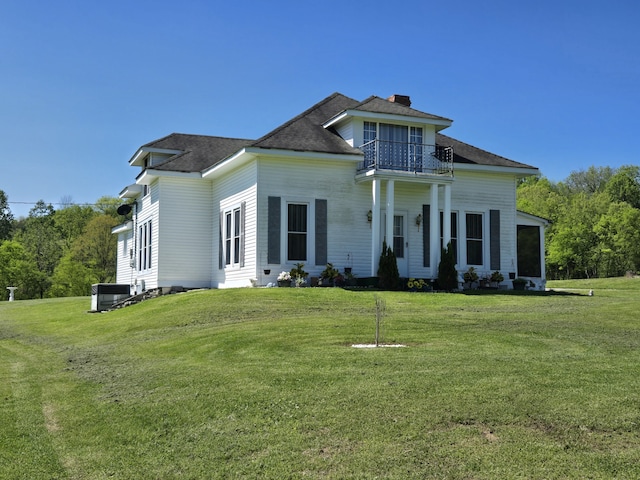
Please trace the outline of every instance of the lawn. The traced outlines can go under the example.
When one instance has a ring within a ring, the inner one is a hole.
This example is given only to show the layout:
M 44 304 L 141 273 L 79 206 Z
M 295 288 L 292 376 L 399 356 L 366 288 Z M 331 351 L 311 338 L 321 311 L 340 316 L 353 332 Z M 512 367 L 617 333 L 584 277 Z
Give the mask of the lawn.
M 552 282 L 559 292 L 544 294 L 502 292 L 465 294 L 352 291 L 331 288 L 210 290 L 166 296 L 113 312 L 89 314 L 90 298 L 0 302 L 0 479 L 400 478 L 541 478 L 640 478 L 640 279 Z M 382 341 L 407 345 L 401 348 L 356 349 L 350 345 L 374 342 L 377 295 L 386 302 Z

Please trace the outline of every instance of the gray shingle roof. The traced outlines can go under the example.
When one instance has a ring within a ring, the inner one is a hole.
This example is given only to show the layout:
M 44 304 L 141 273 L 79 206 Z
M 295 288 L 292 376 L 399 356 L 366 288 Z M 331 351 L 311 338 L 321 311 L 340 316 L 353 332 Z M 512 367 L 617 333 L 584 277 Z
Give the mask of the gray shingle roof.
M 360 155 L 360 151 L 350 146 L 332 129 L 327 129 L 322 126 L 325 121 L 337 114 L 357 104 L 357 101 L 338 93 L 334 93 L 310 108 L 254 142 L 251 146 L 262 148 L 338 154 L 345 154 Z
M 167 136 L 144 145 L 143 147 L 174 150 L 179 150 L 183 152 L 170 157 L 165 163 L 152 167 L 156 170 L 187 172 L 200 172 L 216 164 L 250 144 L 253 140 L 186 134 L 173 133 Z
M 201 172 L 215 165 L 243 148 L 248 147 L 334 154 L 361 155 L 361 151 L 350 146 L 331 128 L 324 128 L 322 124 L 346 110 L 359 110 L 373 113 L 392 114 L 447 121 L 451 120 L 419 111 L 398 103 L 391 102 L 375 96 L 370 97 L 360 102 L 336 92 L 287 122 L 257 140 L 174 133 L 146 144 L 142 147 L 175 150 L 183 152 L 170 157 L 166 162 L 152 167 L 157 170 L 188 172 Z M 437 132 L 436 141 L 438 145 L 454 147 L 454 163 L 519 168 L 536 168 L 531 166 L 502 157 L 441 134 Z
M 535 167 L 508 159 L 465 143 L 437 132 L 436 137 L 436 144 L 442 146 L 449 146 L 453 147 L 454 156 L 453 161 L 460 164 L 470 164 L 490 166 L 496 166 L 518 168 L 528 168 L 535 169 Z
M 371 96 L 357 105 L 349 109 L 353 110 L 364 111 L 372 113 L 392 114 L 397 115 L 434 120 L 439 120 L 447 122 L 453 122 L 450 119 L 417 110 L 399 103 L 389 101 L 376 96 Z

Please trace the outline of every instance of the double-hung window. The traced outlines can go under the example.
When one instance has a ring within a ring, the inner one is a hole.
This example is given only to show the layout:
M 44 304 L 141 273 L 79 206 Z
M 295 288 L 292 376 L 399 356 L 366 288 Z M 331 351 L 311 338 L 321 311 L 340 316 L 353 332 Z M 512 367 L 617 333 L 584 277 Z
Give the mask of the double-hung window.
M 140 271 L 147 270 L 152 268 L 152 221 L 150 220 L 139 226 L 138 251 L 138 270 Z
M 308 237 L 308 204 L 300 203 L 287 203 L 287 261 L 307 261 Z
M 238 206 L 224 212 L 223 228 L 224 233 L 223 237 L 224 243 L 224 262 L 225 266 L 240 266 L 242 262 L 243 236 L 243 217 L 242 207 Z
M 480 213 L 466 213 L 466 236 L 467 258 L 467 265 L 474 265 L 479 266 L 483 265 L 483 215 Z

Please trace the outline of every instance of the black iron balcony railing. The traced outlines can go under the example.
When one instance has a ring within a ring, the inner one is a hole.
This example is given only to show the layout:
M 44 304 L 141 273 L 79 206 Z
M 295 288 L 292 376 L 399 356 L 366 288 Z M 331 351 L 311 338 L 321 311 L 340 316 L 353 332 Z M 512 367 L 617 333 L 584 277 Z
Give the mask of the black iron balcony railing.
M 389 170 L 431 175 L 453 175 L 453 148 L 436 145 L 418 144 L 403 142 L 372 140 L 358 148 L 364 153 L 364 160 L 358 164 L 358 172 L 370 170 Z

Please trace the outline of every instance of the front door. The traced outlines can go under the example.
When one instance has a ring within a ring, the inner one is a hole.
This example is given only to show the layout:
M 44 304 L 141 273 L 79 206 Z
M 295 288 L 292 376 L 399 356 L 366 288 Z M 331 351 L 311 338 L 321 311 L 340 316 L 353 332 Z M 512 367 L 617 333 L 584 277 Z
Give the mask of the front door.
M 393 230 L 393 238 L 386 243 L 391 247 L 395 254 L 400 277 L 408 277 L 408 249 L 407 234 L 406 230 L 407 226 L 407 215 L 404 213 L 397 213 L 394 215 Z M 381 238 L 385 241 L 386 239 L 386 213 L 382 215 L 383 221 L 381 226 L 382 230 Z

